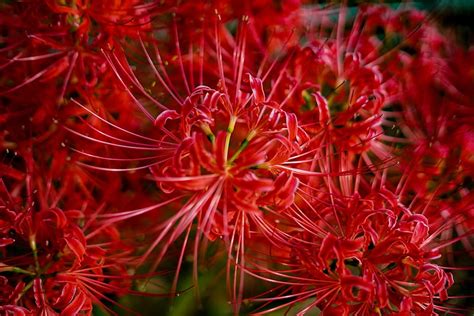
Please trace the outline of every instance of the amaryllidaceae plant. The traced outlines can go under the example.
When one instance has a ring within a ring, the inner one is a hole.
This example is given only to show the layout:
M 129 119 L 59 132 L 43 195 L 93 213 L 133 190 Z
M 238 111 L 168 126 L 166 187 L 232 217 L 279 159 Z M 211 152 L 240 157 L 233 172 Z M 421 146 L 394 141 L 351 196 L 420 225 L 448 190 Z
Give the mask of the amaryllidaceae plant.
M 207 284 L 217 282 L 228 293 L 221 314 L 292 312 L 301 315 L 318 311 L 323 315 L 398 315 L 465 314 L 470 293 L 463 292 L 471 271 L 474 200 L 472 159 L 474 127 L 472 90 L 466 83 L 473 80 L 471 53 L 437 27 L 432 16 L 405 3 L 393 5 L 314 4 L 308 1 L 92 1 L 57 1 L 0 3 L 0 54 L 1 146 L 4 158 L 0 165 L 0 312 L 6 315 L 91 315 L 95 309 L 110 313 L 150 313 L 134 301 L 140 294 L 155 304 L 179 305 L 183 294 L 194 296 L 200 305 L 216 295 Z

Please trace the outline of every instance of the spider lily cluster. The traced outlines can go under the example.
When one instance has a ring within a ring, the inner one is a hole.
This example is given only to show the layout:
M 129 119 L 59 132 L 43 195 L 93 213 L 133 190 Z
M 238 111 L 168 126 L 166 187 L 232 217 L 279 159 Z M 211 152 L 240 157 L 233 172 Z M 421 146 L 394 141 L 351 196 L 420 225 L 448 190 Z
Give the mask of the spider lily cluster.
M 3 127 L 0 133 L 0 315 L 91 315 L 95 307 L 113 314 L 120 310 L 135 314 L 120 298 L 128 295 L 170 298 L 166 302 L 174 305 L 183 291 L 199 300 L 210 293 L 199 288 L 204 266 L 223 272 L 213 280 L 225 283 L 229 305 L 225 313 L 319 312 L 323 315 L 397 315 L 468 314 L 466 286 L 472 258 L 474 202 L 474 123 L 472 49 L 461 46 L 441 29 L 429 14 L 407 5 L 317 5 L 301 1 L 139 1 L 47 1 L 0 3 L 0 121 Z M 184 282 L 187 271 L 193 276 Z

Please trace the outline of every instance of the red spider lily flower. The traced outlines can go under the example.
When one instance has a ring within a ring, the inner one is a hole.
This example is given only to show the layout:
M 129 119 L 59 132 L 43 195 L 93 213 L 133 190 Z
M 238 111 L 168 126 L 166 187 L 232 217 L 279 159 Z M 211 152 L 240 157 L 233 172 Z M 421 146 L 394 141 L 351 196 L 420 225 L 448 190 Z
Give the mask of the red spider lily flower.
M 73 271 L 79 268 L 86 270 L 100 269 L 99 266 L 89 268 L 83 264 L 86 253 L 86 240 L 79 227 L 68 220 L 67 215 L 60 210 L 56 209 L 41 210 L 37 212 L 31 209 L 22 210 L 15 206 L 14 198 L 6 192 L 2 193 L 7 194 L 6 199 L 2 201 L 2 212 L 9 218 L 2 224 L 2 236 L 10 236 L 9 243 L 2 243 L 3 258 L 0 273 L 9 273 L 8 277 L 2 276 L 5 283 L 5 289 L 11 289 L 3 294 L 1 298 L 2 305 L 7 305 L 6 310 L 11 312 L 24 309 L 28 310 L 28 314 L 33 312 L 48 315 L 52 315 L 59 311 L 73 313 L 91 311 L 91 297 L 86 288 L 82 289 L 78 288 L 77 281 L 69 283 L 61 281 L 61 272 Z M 8 307 L 9 304 L 18 308 Z M 47 283 L 42 284 L 45 278 Z
M 160 262 L 172 244 L 183 234 L 187 235 L 196 220 L 198 233 L 195 239 L 194 254 L 196 272 L 199 244 L 203 234 L 211 241 L 218 236 L 226 241 L 229 251 L 229 259 L 233 259 L 237 247 L 236 261 L 243 265 L 245 241 L 253 230 L 261 231 L 265 234 L 270 234 L 262 213 L 278 211 L 292 205 L 298 182 L 295 173 L 308 174 L 297 166 L 306 161 L 305 155 L 313 156 L 316 149 L 309 148 L 309 139 L 303 127 L 299 125 L 296 115 L 286 112 L 281 108 L 291 95 L 280 100 L 274 98 L 278 83 L 266 88 L 266 82 L 246 71 L 254 63 L 253 59 L 247 60 L 247 19 L 243 18 L 235 42 L 227 30 L 217 21 L 212 29 L 203 29 L 203 39 L 210 35 L 215 35 L 215 43 L 202 42 L 201 50 L 208 54 L 181 54 L 179 38 L 175 38 L 176 58 L 165 61 L 177 71 L 171 74 L 164 67 L 162 52 L 156 44 L 151 45 L 141 42 L 143 53 L 156 78 L 167 92 L 165 96 L 166 102 L 154 98 L 138 79 L 131 66 L 120 51 L 106 53 L 107 59 L 138 106 L 153 123 L 160 138 L 156 139 L 134 133 L 110 122 L 111 132 L 96 132 L 93 137 L 69 128 L 71 133 L 114 147 L 127 148 L 137 158 L 130 158 L 130 162 L 142 160 L 150 163 L 135 167 L 106 167 L 90 165 L 92 169 L 116 171 L 121 170 L 126 171 L 149 168 L 152 173 L 150 179 L 156 181 L 160 189 L 171 197 L 170 203 L 178 199 L 184 202 L 166 222 L 157 224 L 162 228 L 142 260 L 146 260 L 157 245 L 161 247 L 155 266 Z M 275 61 L 261 77 L 275 76 L 277 81 L 285 70 L 275 71 Z M 162 111 L 155 117 L 151 114 L 147 104 L 141 101 L 142 96 Z M 140 210 L 135 214 L 131 211 L 117 214 L 117 218 L 124 219 L 143 214 Z M 159 67 L 155 65 L 149 51 L 149 45 L 154 49 Z M 234 291 L 234 300 L 238 302 L 241 294 Z M 91 116 L 105 120 L 90 110 Z M 175 33 L 177 26 L 173 23 L 172 29 Z M 187 242 L 187 236 L 183 244 L 183 251 Z M 320 175 L 316 171 L 308 175 Z M 144 152 L 149 156 L 138 156 Z M 120 158 L 122 163 L 128 158 Z M 233 50 L 232 55 L 226 50 Z
M 358 8 L 356 17 L 352 20 L 347 18 L 347 8 L 343 6 L 337 9 L 337 23 L 328 20 L 324 17 L 306 16 L 319 32 L 309 33 L 309 42 L 303 50 L 296 54 L 295 63 L 288 68 L 293 72 L 293 76 L 301 78 L 302 83 L 292 99 L 286 104 L 291 111 L 297 113 L 302 125 L 306 126 L 311 135 L 320 142 L 322 146 L 335 146 L 336 152 L 345 151 L 352 155 L 362 155 L 363 159 L 368 165 L 379 164 L 390 161 L 394 149 L 389 144 L 393 142 L 392 137 L 385 130 L 393 126 L 390 120 L 393 104 L 399 99 L 400 81 L 397 75 L 404 62 L 405 53 L 402 49 L 407 49 L 424 34 L 420 26 L 425 18 L 415 10 L 392 10 L 385 6 L 368 6 Z M 391 38 L 398 38 L 398 43 L 392 43 Z M 402 19 L 407 21 L 400 25 Z
M 138 30 L 150 30 L 150 10 L 157 6 L 142 4 L 138 1 L 75 1 L 71 3 L 49 0 L 44 2 L 30 1 L 5 5 L 1 13 L 2 19 L 1 26 L 7 29 L 8 35 L 2 43 L 5 47 L 1 49 L 0 67 L 10 72 L 6 82 L 1 82 L 0 95 L 9 95 L 34 82 L 44 82 L 51 81 L 59 86 L 60 90 L 55 101 L 61 103 L 66 95 L 70 85 L 77 85 L 78 89 L 91 88 L 98 84 L 101 77 L 107 70 L 107 64 L 99 50 L 112 43 L 111 39 L 115 36 L 135 35 Z
M 467 110 L 464 120 L 455 121 L 456 117 L 467 108 L 469 92 L 457 82 L 450 66 L 457 59 L 450 58 L 449 47 L 454 50 L 459 50 L 454 45 L 450 45 L 447 39 L 442 41 L 439 34 L 433 31 L 428 34 L 427 39 L 434 38 L 435 45 L 445 48 L 435 51 L 427 40 L 426 47 L 420 48 L 421 54 L 413 57 L 401 78 L 404 82 L 401 109 L 395 116 L 399 127 L 398 146 L 402 147 L 398 152 L 402 159 L 401 169 L 404 174 L 399 186 L 404 194 L 414 194 L 416 199 L 430 202 L 424 213 L 430 220 L 444 226 L 439 218 L 456 218 L 456 221 L 449 221 L 452 225 L 452 231 L 444 231 L 444 238 L 451 239 L 454 232 L 463 238 L 463 244 L 470 252 L 472 240 L 469 236 L 470 229 L 472 202 L 470 197 L 472 193 L 472 161 L 471 157 L 472 127 L 469 122 L 470 118 Z M 413 90 L 413 84 L 427 92 L 422 96 Z M 406 160 L 408 153 L 411 161 Z
M 103 302 L 109 302 L 127 308 L 116 303 L 109 297 L 113 295 L 139 294 L 129 289 L 133 280 L 140 277 L 129 275 L 128 267 L 135 267 L 134 248 L 123 243 L 121 235 L 113 225 L 104 226 L 96 219 L 100 210 L 89 210 L 97 204 L 87 199 L 94 197 L 72 190 L 72 186 L 65 185 L 59 188 L 51 182 L 38 176 L 31 158 L 25 155 L 27 174 L 19 181 L 5 180 L 12 185 L 11 194 L 2 180 L 0 182 L 0 251 L 2 259 L 0 265 L 1 281 L 3 285 L 0 297 L 1 310 L 6 313 L 17 313 L 55 315 L 60 312 L 64 314 L 75 314 L 82 313 L 90 315 L 92 311 L 92 304 L 98 304 L 107 310 L 111 310 Z M 53 160 L 52 167 L 57 167 Z
M 366 187 L 358 174 L 353 181 L 361 185 L 357 187 L 342 176 L 328 181 L 328 187 L 333 189 L 324 193 L 324 189 L 309 188 L 287 211 L 289 224 L 293 221 L 292 238 L 283 246 L 289 248 L 285 256 L 266 258 L 270 262 L 279 262 L 285 266 L 286 270 L 278 270 L 273 265 L 247 259 L 248 268 L 245 272 L 260 279 L 278 284 L 279 294 L 271 297 L 257 296 L 248 300 L 256 302 L 266 302 L 263 307 L 270 303 L 283 302 L 260 313 L 266 313 L 279 308 L 290 307 L 299 302 L 305 302 L 305 306 L 299 311 L 301 315 L 317 306 L 324 315 L 343 314 L 378 314 L 411 312 L 422 315 L 430 315 L 436 311 L 444 311 L 450 308 L 437 305 L 437 301 L 443 302 L 448 298 L 447 289 L 454 283 L 453 276 L 433 261 L 441 257 L 440 250 L 461 239 L 444 240 L 443 232 L 449 229 L 449 223 L 441 227 L 436 223 L 431 223 L 422 213 L 427 204 L 412 204 L 410 209 L 404 206 L 397 195 L 385 188 L 385 179 L 376 177 L 372 186 Z

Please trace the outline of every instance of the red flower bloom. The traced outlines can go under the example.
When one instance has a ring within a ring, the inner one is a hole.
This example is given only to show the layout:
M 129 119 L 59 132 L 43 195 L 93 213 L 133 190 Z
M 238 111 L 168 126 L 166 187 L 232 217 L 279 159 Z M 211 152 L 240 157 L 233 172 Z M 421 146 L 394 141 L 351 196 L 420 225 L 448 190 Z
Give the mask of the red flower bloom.
M 63 187 L 57 192 L 53 184 L 45 185 L 45 179 L 30 171 L 33 163 L 30 159 L 26 158 L 27 169 L 25 180 L 15 181 L 8 180 L 14 187 L 11 194 L 1 179 L 0 184 L 0 252 L 2 259 L 0 266 L 0 280 L 2 287 L 0 294 L 0 311 L 17 314 L 36 314 L 55 315 L 59 312 L 66 314 L 82 313 L 90 315 L 92 311 L 92 304 L 102 304 L 101 300 L 111 300 L 107 295 L 121 295 L 133 292 L 128 290 L 133 276 L 128 275 L 127 268 L 133 261 L 133 251 L 122 242 L 112 227 L 101 227 L 99 222 L 95 222 L 96 217 L 75 209 L 60 210 L 58 205 L 76 204 L 78 200 L 70 197 L 64 198 L 61 193 L 61 189 L 68 189 Z M 66 195 L 75 195 L 74 191 L 68 191 Z M 87 200 L 82 200 L 83 206 L 87 204 Z
M 315 189 L 308 189 L 307 198 L 303 197 L 294 205 L 288 209 L 288 223 L 293 222 L 292 237 L 285 246 L 290 247 L 290 254 L 287 258 L 270 257 L 266 260 L 283 263 L 289 269 L 280 271 L 256 262 L 249 262 L 248 273 L 262 279 L 279 284 L 286 285 L 278 296 L 266 298 L 254 298 L 255 301 L 277 301 L 282 300 L 282 304 L 274 309 L 292 305 L 298 302 L 304 302 L 308 299 L 315 299 L 300 310 L 302 314 L 316 306 L 326 315 L 337 313 L 350 314 L 378 314 L 395 313 L 409 310 L 421 315 L 430 315 L 437 309 L 436 300 L 447 300 L 447 290 L 454 282 L 451 274 L 446 272 L 432 261 L 439 258 L 439 246 L 433 241 L 440 240 L 441 231 L 435 226 L 431 226 L 426 217 L 420 214 L 418 209 L 409 209 L 402 205 L 397 196 L 383 187 L 367 189 L 342 186 L 338 187 L 337 183 L 345 183 L 342 176 L 328 183 L 332 190 L 326 193 Z

